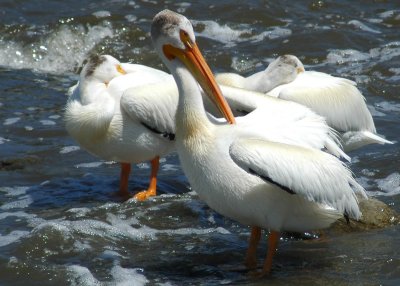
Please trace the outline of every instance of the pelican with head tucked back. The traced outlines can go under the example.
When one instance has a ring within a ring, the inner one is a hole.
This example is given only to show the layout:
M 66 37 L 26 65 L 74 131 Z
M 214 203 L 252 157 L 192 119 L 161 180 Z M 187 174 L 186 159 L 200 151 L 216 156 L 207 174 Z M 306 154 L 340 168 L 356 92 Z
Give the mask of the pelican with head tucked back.
M 117 161 L 121 164 L 120 193 L 124 196 L 128 196 L 128 178 L 132 163 L 151 161 L 151 176 L 148 190 L 135 194 L 135 198 L 143 200 L 156 194 L 157 173 L 159 165 L 159 158 L 172 150 L 174 146 L 174 115 L 163 111 L 164 106 L 170 105 L 171 97 L 176 97 L 175 84 L 171 82 L 171 76 L 164 72 L 142 65 L 121 63 L 110 55 L 96 56 L 90 58 L 81 72 L 79 83 L 69 91 L 70 95 L 67 102 L 65 114 L 66 129 L 73 138 L 85 149 L 91 153 L 103 159 Z M 158 81 L 163 83 L 162 96 L 158 96 Z M 138 86 L 142 86 L 141 93 L 135 92 Z M 169 89 L 175 92 L 168 93 Z
M 350 151 L 366 145 L 375 143 L 380 144 L 394 144 L 387 140 L 376 134 L 376 130 L 372 116 L 368 109 L 363 96 L 357 87 L 355 82 L 344 78 L 335 77 L 325 73 L 313 71 L 305 71 L 303 64 L 295 55 L 285 55 L 279 57 L 275 60 L 263 71 L 258 72 L 248 77 L 243 77 L 237 74 L 231 73 L 220 73 L 216 78 L 218 83 L 225 85 L 265 93 L 270 96 L 299 103 L 310 108 L 318 114 L 326 118 L 328 125 L 340 133 L 343 144 L 344 151 Z M 241 100 L 236 99 L 238 106 Z
M 365 192 L 352 176 L 351 172 L 335 157 L 315 148 L 291 144 L 295 137 L 305 136 L 296 134 L 297 125 L 292 129 L 289 123 L 281 125 L 278 118 L 269 124 L 270 135 L 269 139 L 261 135 L 256 124 L 238 125 L 197 45 L 191 23 L 183 16 L 167 9 L 155 15 L 151 28 L 151 36 L 157 52 L 172 74 L 177 84 L 179 92 L 179 99 L 176 117 L 176 147 L 182 167 L 192 187 L 209 206 L 221 214 L 252 227 L 249 249 L 247 250 L 246 264 L 253 268 L 256 263 L 256 247 L 260 238 L 261 228 L 270 230 L 268 252 L 261 275 L 271 272 L 272 258 L 275 252 L 281 231 L 303 231 L 325 228 L 342 216 L 358 219 L 361 215 L 354 189 L 365 196 Z M 228 123 L 222 123 L 209 116 L 204 109 L 199 85 L 217 106 Z M 302 119 L 298 117 L 298 125 L 301 125 Z

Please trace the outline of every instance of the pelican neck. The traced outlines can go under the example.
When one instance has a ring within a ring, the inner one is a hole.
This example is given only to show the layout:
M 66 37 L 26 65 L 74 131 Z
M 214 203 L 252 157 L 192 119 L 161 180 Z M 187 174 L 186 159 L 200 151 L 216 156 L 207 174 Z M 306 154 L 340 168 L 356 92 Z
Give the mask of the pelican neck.
M 271 90 L 277 86 L 278 85 L 275 81 L 275 83 L 271 80 L 271 76 L 264 71 L 260 71 L 246 78 L 245 79 L 245 88 L 250 89 L 254 89 L 254 84 L 256 84 L 255 90 L 259 92 L 267 92 Z
M 81 80 L 80 85 L 81 100 L 84 105 L 92 103 L 100 100 L 103 99 L 101 95 L 107 88 L 105 84 L 99 80 L 94 78 L 87 78 L 89 79 Z
M 171 71 L 177 85 L 179 93 L 179 98 L 176 119 L 177 132 L 188 133 L 193 134 L 193 130 L 199 130 L 203 128 L 208 128 L 212 125 L 207 116 L 204 106 L 199 84 L 185 66 L 179 62 L 175 60 L 176 66 Z

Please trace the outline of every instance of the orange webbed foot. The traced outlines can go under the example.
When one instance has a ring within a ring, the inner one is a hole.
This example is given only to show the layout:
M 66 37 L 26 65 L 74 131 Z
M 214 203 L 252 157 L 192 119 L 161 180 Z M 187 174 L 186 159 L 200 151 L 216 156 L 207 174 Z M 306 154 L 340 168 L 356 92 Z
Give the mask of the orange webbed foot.
M 154 189 L 149 189 L 147 190 L 141 191 L 134 195 L 134 199 L 138 200 L 139 201 L 144 201 L 153 196 L 156 196 L 156 190 Z

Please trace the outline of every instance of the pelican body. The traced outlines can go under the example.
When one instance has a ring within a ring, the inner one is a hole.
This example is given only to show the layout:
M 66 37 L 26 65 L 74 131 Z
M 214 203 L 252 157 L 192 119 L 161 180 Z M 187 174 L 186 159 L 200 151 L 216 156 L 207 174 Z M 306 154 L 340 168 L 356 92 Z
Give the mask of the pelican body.
M 153 92 L 152 84 L 170 79 L 171 75 L 145 66 L 129 64 L 122 64 L 110 55 L 92 56 L 82 70 L 78 84 L 71 89 L 65 111 L 65 122 L 68 133 L 86 150 L 102 159 L 120 162 L 122 167 L 120 191 L 122 195 L 128 195 L 128 178 L 130 170 L 130 164 L 148 161 L 152 160 L 152 172 L 150 185 L 147 192 L 140 192 L 135 196 L 140 200 L 156 194 L 156 176 L 158 168 L 158 158 L 170 152 L 174 147 L 174 127 L 168 114 L 159 113 L 156 105 L 160 102 L 168 101 L 168 95 L 155 99 L 149 96 L 153 101 L 149 102 L 146 94 Z M 147 117 L 160 115 L 167 116 L 159 120 L 164 122 L 162 127 L 155 126 L 147 121 Z M 141 95 L 135 92 L 138 86 L 147 87 L 141 89 Z
M 328 125 L 341 134 L 341 138 L 343 142 L 343 147 L 345 151 L 350 151 L 366 145 L 375 143 L 380 144 L 392 144 L 392 142 L 387 140 L 376 134 L 376 128 L 371 114 L 368 109 L 363 96 L 353 81 L 339 77 L 335 77 L 325 73 L 313 71 L 305 71 L 304 66 L 298 58 L 292 55 L 285 55 L 279 57 L 268 66 L 266 70 L 258 72 L 248 77 L 243 77 L 237 74 L 231 73 L 222 73 L 217 76 L 217 81 L 221 84 L 266 93 L 266 95 L 282 99 L 299 103 L 310 108 L 318 114 L 326 118 Z
M 172 74 L 178 87 L 179 97 L 176 119 L 176 146 L 182 167 L 192 187 L 209 206 L 218 212 L 241 223 L 252 227 L 252 233 L 245 263 L 251 268 L 255 267 L 256 261 L 255 256 L 261 228 L 270 230 L 269 249 L 261 275 L 271 272 L 272 260 L 281 231 L 304 231 L 325 228 L 342 216 L 358 219 L 361 215 L 354 190 L 365 196 L 364 190 L 354 179 L 351 173 L 338 158 L 306 144 L 291 144 L 307 134 L 297 133 L 295 125 L 306 127 L 312 120 L 293 119 L 293 126 L 288 122 L 280 123 L 278 119 L 268 125 L 269 137 L 261 134 L 257 126 L 242 124 L 233 115 L 196 43 L 193 29 L 188 19 L 181 15 L 165 9 L 154 17 L 151 29 L 152 40 L 157 52 Z M 223 123 L 206 113 L 198 83 L 216 105 L 228 123 Z

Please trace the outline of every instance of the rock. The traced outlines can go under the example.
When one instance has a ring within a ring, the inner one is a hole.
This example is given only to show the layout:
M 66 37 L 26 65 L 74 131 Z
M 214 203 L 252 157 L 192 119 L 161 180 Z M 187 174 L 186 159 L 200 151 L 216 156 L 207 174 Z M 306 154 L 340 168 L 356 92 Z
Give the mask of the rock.
M 23 169 L 28 165 L 34 164 L 39 162 L 40 160 L 41 159 L 37 156 L 33 155 L 27 155 L 29 156 L 12 158 L 7 158 L 0 160 L 0 170 L 9 171 L 11 171 Z
M 400 222 L 400 217 L 398 213 L 387 205 L 381 201 L 375 198 L 371 197 L 369 199 L 359 198 L 359 203 L 360 209 L 363 215 L 360 221 L 350 220 L 349 225 L 344 218 L 339 220 L 332 225 L 331 229 L 335 231 L 349 232 L 383 228 L 399 224 Z

